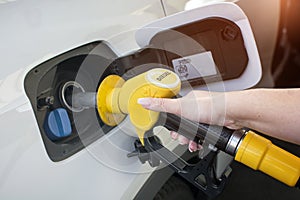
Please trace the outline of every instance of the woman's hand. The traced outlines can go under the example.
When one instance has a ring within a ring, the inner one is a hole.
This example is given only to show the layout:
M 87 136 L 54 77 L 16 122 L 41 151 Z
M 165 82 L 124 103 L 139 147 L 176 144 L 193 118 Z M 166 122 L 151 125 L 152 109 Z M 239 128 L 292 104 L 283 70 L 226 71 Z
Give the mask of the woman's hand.
M 226 113 L 225 104 L 226 102 L 225 93 L 221 93 L 202 91 L 194 91 L 181 98 L 176 99 L 158 98 L 140 98 L 138 101 L 144 108 L 160 112 L 166 112 L 176 114 L 193 121 L 209 124 L 213 124 L 222 126 L 226 126 L 230 128 L 239 128 L 236 126 L 234 126 L 233 122 L 229 120 L 226 120 Z M 201 149 L 202 147 L 194 141 L 190 140 L 183 136 L 175 132 L 171 132 L 171 137 L 178 140 L 180 144 L 189 144 L 189 150 L 192 152 Z

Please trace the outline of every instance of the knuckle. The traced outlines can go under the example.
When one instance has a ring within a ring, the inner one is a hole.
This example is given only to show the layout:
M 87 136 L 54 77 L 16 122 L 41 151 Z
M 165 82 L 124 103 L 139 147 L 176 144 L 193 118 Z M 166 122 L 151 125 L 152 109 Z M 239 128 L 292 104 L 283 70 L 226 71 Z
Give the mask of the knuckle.
M 165 105 L 165 100 L 162 98 L 157 98 L 157 100 L 156 104 L 161 107 L 164 107 Z

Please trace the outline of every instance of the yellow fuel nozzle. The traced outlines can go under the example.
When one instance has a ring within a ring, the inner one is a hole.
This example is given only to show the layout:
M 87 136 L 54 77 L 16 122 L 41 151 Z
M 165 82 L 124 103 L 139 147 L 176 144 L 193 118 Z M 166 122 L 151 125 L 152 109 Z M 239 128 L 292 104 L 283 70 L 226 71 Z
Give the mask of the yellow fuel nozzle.
M 120 76 L 114 75 L 107 76 L 101 83 L 98 89 L 97 96 L 97 107 L 99 115 L 104 123 L 110 126 L 114 126 L 120 123 L 124 118 L 128 114 L 132 123 L 135 127 L 138 136 L 142 144 L 144 145 L 144 133 L 148 130 L 150 130 L 157 121 L 160 113 L 145 109 L 137 103 L 138 98 L 148 97 L 165 98 L 173 97 L 179 93 L 181 85 L 181 82 L 178 76 L 173 72 L 169 70 L 161 68 L 155 68 L 139 75 L 126 81 L 123 80 Z

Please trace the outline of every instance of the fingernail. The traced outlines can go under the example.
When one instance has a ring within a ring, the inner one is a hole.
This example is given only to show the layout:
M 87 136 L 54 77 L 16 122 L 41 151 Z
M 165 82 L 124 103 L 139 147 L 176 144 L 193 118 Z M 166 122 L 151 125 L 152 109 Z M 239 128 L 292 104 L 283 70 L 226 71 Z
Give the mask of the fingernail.
M 137 101 L 137 103 L 143 106 L 144 107 L 149 107 L 151 103 L 151 102 L 150 98 L 139 98 Z

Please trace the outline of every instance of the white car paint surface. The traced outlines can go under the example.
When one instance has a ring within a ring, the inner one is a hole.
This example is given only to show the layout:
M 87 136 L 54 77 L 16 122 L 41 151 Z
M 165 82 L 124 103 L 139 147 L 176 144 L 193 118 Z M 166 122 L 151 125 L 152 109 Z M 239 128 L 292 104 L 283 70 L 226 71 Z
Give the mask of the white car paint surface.
M 1 57 L 0 64 L 1 68 L 0 75 L 0 125 L 1 129 L 0 152 L 1 163 L 0 168 L 0 199 L 117 199 L 133 197 L 139 188 L 130 188 L 133 181 L 139 177 L 140 188 L 148 175 L 121 172 L 99 162 L 86 149 L 61 162 L 52 162 L 49 158 L 46 151 L 32 110 L 24 91 L 24 77 L 30 69 L 48 59 L 81 45 L 97 40 L 105 40 L 124 31 L 134 30 L 146 23 L 164 16 L 160 0 L 131 0 L 127 3 L 121 0 L 110 1 L 106 0 L 99 1 L 95 0 L 86 1 L 74 0 L 49 0 L 45 1 L 23 0 L 0 2 L 0 22 L 1 26 L 0 35 L 0 51 Z M 126 45 L 122 44 L 124 48 L 117 49 L 118 44 L 114 45 L 121 55 L 126 50 L 136 48 L 136 41 L 126 40 Z M 132 171 L 138 171 L 142 166 L 136 158 L 132 158 Z M 127 156 L 124 151 L 123 154 L 113 156 L 122 158 Z M 105 144 L 110 140 L 102 140 L 102 146 L 110 146 Z M 112 137 L 116 130 L 106 137 Z M 120 139 L 115 136 L 115 140 Z
M 89 199 L 132 199 L 142 186 L 151 173 L 151 169 L 146 165 L 141 165 L 137 158 L 125 159 L 127 151 L 122 151 L 110 143 L 128 146 L 128 152 L 132 146 L 132 140 L 120 131 L 133 131 L 124 121 L 124 129 L 115 129 L 108 134 L 91 145 L 90 149 L 85 149 L 65 160 L 60 162 L 54 162 L 50 160 L 45 149 L 33 111 L 24 90 L 24 79 L 28 71 L 39 64 L 58 55 L 81 45 L 98 40 L 108 40 L 119 56 L 138 48 L 134 38 L 135 30 L 150 22 L 184 9 L 188 0 L 162 0 L 164 6 L 163 8 L 160 0 L 116 0 L 112 1 L 106 0 L 91 0 L 87 1 L 73 0 L 45 0 L 41 1 L 33 0 L 0 0 L 0 53 L 1 57 L 0 64 L 0 125 L 1 129 L 0 152 L 0 199 L 70 199 L 74 200 Z M 264 65 L 272 54 L 263 48 L 264 44 L 268 45 L 269 40 L 254 29 Z M 101 151 L 106 158 L 113 160 L 111 165 L 97 160 L 90 150 L 94 148 Z M 245 11 L 254 27 L 257 22 L 252 20 L 251 11 L 247 12 L 248 5 L 252 4 L 253 0 L 240 0 L 240 4 Z M 269 36 L 271 48 L 275 36 Z M 272 32 L 275 28 L 275 22 L 269 25 Z M 119 165 L 126 170 L 115 169 Z M 149 173 L 138 173 L 147 171 Z

